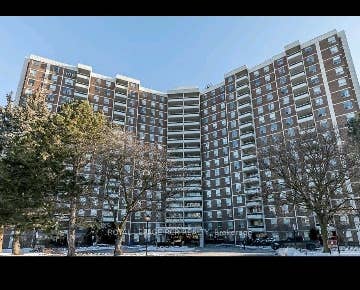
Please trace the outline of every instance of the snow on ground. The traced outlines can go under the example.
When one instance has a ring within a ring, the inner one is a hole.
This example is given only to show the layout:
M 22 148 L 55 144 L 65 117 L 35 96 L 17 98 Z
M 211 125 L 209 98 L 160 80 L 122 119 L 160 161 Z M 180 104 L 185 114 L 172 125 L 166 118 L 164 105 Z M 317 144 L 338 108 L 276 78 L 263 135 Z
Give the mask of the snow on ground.
M 204 248 L 196 247 L 178 246 L 164 247 L 148 246 L 148 256 L 339 256 L 338 251 L 334 249 L 331 254 L 332 255 L 323 253 L 321 249 L 314 251 L 309 251 L 304 249 L 286 248 L 282 248 L 275 251 L 270 248 L 272 247 L 263 247 L 247 246 L 244 250 L 242 246 L 227 245 L 223 244 L 221 245 L 208 245 Z M 112 245 L 101 245 L 86 247 L 78 247 L 76 250 L 78 256 L 113 256 L 114 246 Z M 33 252 L 31 248 L 23 248 L 21 256 L 66 256 L 67 248 L 46 249 L 42 252 Z M 124 256 L 146 256 L 146 247 L 142 245 L 136 246 L 123 246 Z M 360 247 L 341 247 L 340 256 L 360 256 Z M 12 256 L 11 249 L 3 249 L 3 253 L 0 253 L 0 256 Z
M 323 253 L 321 248 L 315 251 L 310 251 L 305 249 L 285 248 L 278 249 L 276 252 L 276 255 L 283 256 L 327 256 L 331 257 L 336 256 L 360 256 L 360 248 L 358 247 L 349 247 L 345 248 L 344 247 L 340 248 L 340 255 L 337 249 L 333 249 L 332 248 L 331 253 Z

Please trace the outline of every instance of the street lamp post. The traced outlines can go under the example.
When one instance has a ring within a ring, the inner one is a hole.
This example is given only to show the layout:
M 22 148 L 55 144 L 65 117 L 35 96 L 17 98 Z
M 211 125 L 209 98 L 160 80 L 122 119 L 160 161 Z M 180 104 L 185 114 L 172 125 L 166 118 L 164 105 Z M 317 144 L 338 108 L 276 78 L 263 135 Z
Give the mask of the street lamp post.
M 148 253 L 147 247 L 148 245 L 148 224 L 150 220 L 150 216 L 148 215 L 147 214 L 145 218 L 146 224 L 146 236 L 145 240 L 146 248 L 146 257 Z

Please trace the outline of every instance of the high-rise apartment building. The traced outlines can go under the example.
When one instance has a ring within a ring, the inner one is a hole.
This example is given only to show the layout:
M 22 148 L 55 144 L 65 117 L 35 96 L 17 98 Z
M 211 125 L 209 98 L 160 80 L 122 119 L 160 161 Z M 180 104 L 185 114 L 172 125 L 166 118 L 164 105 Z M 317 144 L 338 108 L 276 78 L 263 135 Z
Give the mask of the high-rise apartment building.
M 151 229 L 173 229 L 182 228 L 195 229 L 201 233 L 203 228 L 206 238 L 223 231 L 225 240 L 232 242 L 240 241 L 246 233 L 259 236 L 265 235 L 280 239 L 292 236 L 295 227 L 306 239 L 310 228 L 316 226 L 316 220 L 312 214 L 291 205 L 277 206 L 271 200 L 263 201 L 261 193 L 261 179 L 271 181 L 271 172 L 260 170 L 258 154 L 259 150 L 277 136 L 293 136 L 297 130 L 322 127 L 341 130 L 360 108 L 360 89 L 344 31 L 334 30 L 304 43 L 294 42 L 286 46 L 283 52 L 252 68 L 242 66 L 226 74 L 224 81 L 201 92 L 196 88 L 178 88 L 164 93 L 141 87 L 140 81 L 120 75 L 108 77 L 93 73 L 91 67 L 83 65 L 71 66 L 33 55 L 26 59 L 16 98 L 18 102 L 39 87 L 47 92 L 49 109 L 56 112 L 58 106 L 74 99 L 89 100 L 95 110 L 102 110 L 109 119 L 124 126 L 146 142 L 158 142 L 167 148 L 168 158 L 174 162 L 173 170 L 179 172 L 173 178 L 177 185 L 177 194 L 170 199 L 165 218 L 160 220 L 158 216 L 152 216 Z M 348 224 L 345 235 L 348 241 L 358 242 L 360 238 L 359 216 L 339 216 L 340 220 Z M 132 234 L 126 238 L 132 242 L 141 242 L 143 237 L 137 233 L 144 225 L 143 217 L 138 214 L 132 217 L 128 224 Z

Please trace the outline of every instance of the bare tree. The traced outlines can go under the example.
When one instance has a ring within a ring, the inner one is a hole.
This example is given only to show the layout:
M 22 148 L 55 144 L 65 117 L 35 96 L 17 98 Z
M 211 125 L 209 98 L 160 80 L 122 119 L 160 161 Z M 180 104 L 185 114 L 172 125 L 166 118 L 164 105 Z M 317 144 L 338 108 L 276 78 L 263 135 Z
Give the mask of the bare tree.
M 152 214 L 159 212 L 163 213 L 166 205 L 166 199 L 171 196 L 174 192 L 171 185 L 167 182 L 167 178 L 170 173 L 168 169 L 170 165 L 167 160 L 166 156 L 166 152 L 159 144 L 147 144 L 142 142 L 129 132 L 125 132 L 122 128 L 113 128 L 107 135 L 106 141 L 104 140 L 102 149 L 99 155 L 98 165 L 101 165 L 102 171 L 102 179 L 101 184 L 103 188 L 101 201 L 104 207 L 113 218 L 116 228 L 117 238 L 115 244 L 114 256 L 122 255 L 121 246 L 127 221 L 131 215 L 135 213 L 148 211 Z
M 347 144 L 341 141 L 339 134 L 333 131 L 326 131 L 320 128 L 316 131 L 308 129 L 298 133 L 291 138 L 278 138 L 274 140 L 266 147 L 260 151 L 262 169 L 269 172 L 274 182 L 264 179 L 263 182 L 263 193 L 265 198 L 271 198 L 276 200 L 276 203 L 290 204 L 306 209 L 315 214 L 320 225 L 322 237 L 324 241 L 324 252 L 329 252 L 327 244 L 328 230 L 327 225 L 333 222 L 335 215 L 347 213 L 353 211 L 352 202 L 355 198 L 350 183 L 350 179 L 355 176 L 356 171 L 354 167 L 357 160 L 351 157 Z

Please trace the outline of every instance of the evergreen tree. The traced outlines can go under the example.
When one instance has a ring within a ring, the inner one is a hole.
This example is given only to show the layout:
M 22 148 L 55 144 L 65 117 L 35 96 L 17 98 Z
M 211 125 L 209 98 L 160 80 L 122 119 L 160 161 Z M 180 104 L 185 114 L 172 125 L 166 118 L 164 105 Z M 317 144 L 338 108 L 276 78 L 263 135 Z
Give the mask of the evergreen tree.
M 93 161 L 97 151 L 100 140 L 104 139 L 104 135 L 107 131 L 107 121 L 103 114 L 94 111 L 88 101 L 76 101 L 62 106 L 59 112 L 53 117 L 53 135 L 57 136 L 58 144 L 58 151 L 63 162 L 63 169 L 59 175 L 57 190 L 57 197 L 59 204 L 59 214 L 68 220 L 68 224 L 67 229 L 68 233 L 67 237 L 68 243 L 68 256 L 75 256 L 75 239 L 76 228 L 80 225 L 79 210 L 87 212 L 86 209 L 97 208 L 97 202 L 94 196 L 93 185 L 97 178 L 94 170 Z
M 53 200 L 52 195 L 55 183 L 56 175 L 54 163 L 55 159 L 51 150 L 53 147 L 53 137 L 49 135 L 47 129 L 50 123 L 51 115 L 47 108 L 44 96 L 39 93 L 27 97 L 26 101 L 16 108 L 11 105 L 11 97 L 8 95 L 8 102 L 6 107 L 2 113 L 1 135 L 0 182 L 0 197 L 1 201 L 0 212 L 0 220 L 3 226 L 6 225 L 14 227 L 13 254 L 20 254 L 20 240 L 21 232 L 35 228 L 46 228 L 54 226 L 55 222 L 53 215 Z

